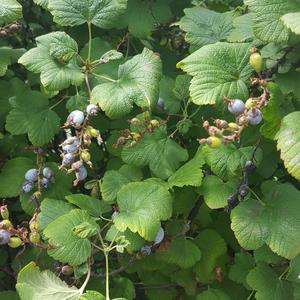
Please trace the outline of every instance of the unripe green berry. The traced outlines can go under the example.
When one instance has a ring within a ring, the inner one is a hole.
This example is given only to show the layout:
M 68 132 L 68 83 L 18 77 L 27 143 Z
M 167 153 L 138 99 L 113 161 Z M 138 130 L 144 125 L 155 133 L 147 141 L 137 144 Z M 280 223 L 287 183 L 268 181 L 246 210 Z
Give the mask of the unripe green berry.
M 5 220 L 9 219 L 9 212 L 7 206 L 8 205 L 4 205 L 0 207 L 0 212 L 3 219 Z
M 161 123 L 157 120 L 154 119 L 150 121 L 150 124 L 154 127 L 158 127 L 160 124 Z
M 40 229 L 40 224 L 36 221 L 34 221 L 30 223 L 29 226 L 30 230 L 33 231 L 39 231 Z
M 252 108 L 256 106 L 256 102 L 253 98 L 249 98 L 246 102 L 245 105 L 247 109 L 248 109 Z
M 141 134 L 140 133 L 132 132 L 131 135 L 134 141 L 139 141 L 141 138 Z
M 207 138 L 207 144 L 212 148 L 219 148 L 222 144 L 222 140 L 219 138 L 214 136 L 210 136 L 212 137 Z
M 37 232 L 34 232 L 30 233 L 29 239 L 31 243 L 36 244 L 40 241 L 40 234 Z
M 4 219 L 6 220 L 4 220 L 0 222 L 0 228 L 5 229 L 9 229 L 13 227 L 13 226 L 10 220 Z
M 86 130 L 87 134 L 94 138 L 98 136 L 99 133 L 97 129 L 93 128 L 92 126 L 88 126 Z
M 21 246 L 23 242 L 22 241 L 19 237 L 11 237 L 9 242 L 8 245 L 9 247 L 13 248 L 17 248 Z
M 228 128 L 226 128 L 232 131 L 237 130 L 239 129 L 239 125 L 233 122 L 229 122 L 231 123 L 228 123 Z
M 261 72 L 263 64 L 263 60 L 261 55 L 257 52 L 255 52 L 250 55 L 250 57 L 249 62 L 252 67 L 257 73 Z

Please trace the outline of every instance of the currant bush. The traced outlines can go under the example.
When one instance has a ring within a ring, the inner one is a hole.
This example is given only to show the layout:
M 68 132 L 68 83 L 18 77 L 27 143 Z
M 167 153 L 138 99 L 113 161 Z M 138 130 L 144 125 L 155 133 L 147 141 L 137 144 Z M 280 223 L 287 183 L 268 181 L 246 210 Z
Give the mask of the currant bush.
M 0 5 L 0 273 L 0 299 L 42 300 L 145 300 L 203 300 L 208 299 L 231 300 L 299 300 L 300 248 L 300 116 L 299 85 L 300 81 L 299 32 L 300 7 L 298 0 L 72 0 L 1 0 Z

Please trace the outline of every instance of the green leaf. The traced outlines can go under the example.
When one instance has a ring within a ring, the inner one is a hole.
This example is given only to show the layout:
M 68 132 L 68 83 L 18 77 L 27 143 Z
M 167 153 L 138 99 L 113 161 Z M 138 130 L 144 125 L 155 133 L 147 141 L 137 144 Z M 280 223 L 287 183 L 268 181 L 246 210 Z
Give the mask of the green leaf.
M 123 56 L 124 55 L 120 52 L 115 50 L 110 50 L 106 52 L 101 56 L 100 61 L 106 63 L 111 62 L 109 61 L 117 60 L 121 59 Z
M 130 183 L 125 186 L 118 192 L 117 201 L 119 208 L 119 214 L 115 217 L 114 222 L 117 229 L 123 232 L 128 228 L 133 232 L 138 232 L 141 236 L 147 240 L 153 241 L 160 227 L 160 221 L 170 218 L 172 211 L 172 199 L 170 193 L 161 185 L 149 182 L 133 182 L 135 183 Z
M 65 26 L 77 26 L 85 23 L 89 23 L 93 24 L 98 27 L 103 28 L 111 28 L 111 27 L 119 16 L 125 12 L 127 4 L 127 0 L 84 0 L 80 1 L 66 0 L 49 0 L 48 8 L 54 17 L 54 21 L 60 25 Z
M 223 238 L 215 231 L 211 229 L 206 229 L 201 232 L 198 235 L 194 240 L 194 241 L 199 248 L 201 252 L 201 257 L 200 261 L 196 263 L 194 267 L 194 271 L 196 275 L 197 280 L 203 283 L 207 283 L 214 279 L 215 275 L 214 271 L 217 263 L 217 260 L 227 252 L 227 247 L 225 242 Z
M 35 2 L 36 4 L 41 6 L 46 9 L 48 5 L 49 1 L 50 0 L 33 0 L 34 4 Z
M 131 164 L 139 167 L 143 167 L 149 165 L 150 169 L 156 176 L 160 178 L 165 179 L 171 176 L 176 170 L 179 166 L 180 162 L 188 160 L 188 155 L 187 151 L 167 136 L 165 129 L 160 127 L 151 133 L 145 133 L 142 139 L 137 144 L 132 147 L 123 147 L 122 154 L 122 158 L 125 163 Z
M 290 264 L 288 273 L 286 277 L 287 280 L 294 282 L 299 284 L 300 282 L 300 255 L 298 255 L 290 261 Z
M 78 300 L 105 300 L 105 297 L 101 294 L 95 291 L 87 291 L 87 292 L 79 297 Z
M 73 229 L 73 233 L 78 237 L 82 239 L 86 239 L 91 237 L 97 234 L 97 227 L 94 226 L 94 224 L 91 224 L 87 222 L 84 222 L 80 224 L 75 226 Z
M 265 262 L 268 264 L 277 264 L 281 263 L 285 261 L 285 259 L 274 253 L 267 245 L 263 245 L 263 246 L 253 252 L 254 254 L 254 258 L 256 262 Z
M 284 97 L 281 91 L 277 85 L 273 83 L 269 83 L 267 86 L 270 96 L 267 105 L 261 109 L 261 110 L 263 114 L 264 121 L 265 121 L 263 125 L 261 126 L 260 131 L 263 136 L 267 138 L 273 139 L 280 128 L 280 126 L 281 120 L 284 115 L 284 111 L 281 107 L 284 101 Z
M 75 227 L 84 223 L 89 223 L 93 227 L 98 230 L 98 226 L 95 222 L 89 215 L 87 212 L 79 209 L 75 209 L 66 214 L 61 216 L 54 221 L 50 223 L 44 231 L 45 236 L 50 240 L 48 242 L 54 246 L 54 248 L 48 250 L 48 254 L 55 259 L 61 261 L 59 262 L 67 263 L 71 265 L 79 265 L 86 261 L 90 257 L 91 253 L 91 245 L 89 240 L 85 238 L 81 238 L 76 235 L 73 230 Z
M 195 157 L 185 164 L 178 169 L 168 180 L 170 187 L 176 186 L 181 187 L 188 185 L 193 186 L 200 186 L 202 182 L 203 176 L 203 172 L 201 168 L 204 164 L 204 160 L 201 154 L 201 152 L 195 156 Z
M 281 123 L 280 128 L 275 137 L 277 140 L 277 149 L 280 150 L 280 156 L 283 161 L 286 168 L 289 173 L 298 180 L 300 180 L 300 125 L 299 121 L 300 116 L 300 112 L 296 111 L 289 114 L 283 118 Z
M 0 300 L 18 300 L 20 299 L 17 293 L 13 291 L 3 291 L 1 292 L 0 293 Z
M 59 217 L 61 216 L 69 213 L 73 207 L 73 206 L 68 203 L 64 202 L 64 201 L 46 198 L 42 202 L 40 207 L 41 211 L 38 216 L 38 220 L 42 231 L 43 230 L 48 226 L 48 225 Z
M 290 30 L 299 35 L 300 33 L 300 12 L 295 12 L 297 13 L 289 13 L 282 16 L 281 19 L 286 27 L 288 27 Z
M 234 232 L 237 239 L 241 246 L 246 249 L 258 249 L 264 244 L 265 238 L 268 232 L 268 229 L 263 221 L 261 215 L 262 217 L 264 207 L 254 200 L 250 199 L 240 203 L 231 213 L 231 227 Z
M 65 32 L 55 35 L 52 36 L 52 39 L 49 46 L 49 51 L 50 55 L 62 62 L 69 62 L 78 52 L 78 47 L 76 41 L 69 36 Z
M 28 158 L 18 157 L 8 161 L 2 168 L 0 175 L 0 197 L 4 198 L 11 197 L 15 197 L 19 195 L 21 191 L 22 184 L 25 180 L 24 176 L 27 170 L 34 167 L 33 161 Z
M 184 15 L 178 23 L 177 23 L 182 30 L 186 32 L 185 38 L 187 42 L 193 45 L 201 47 L 208 44 L 213 44 L 220 41 L 225 40 L 228 36 L 232 29 L 232 18 L 231 13 L 220 13 L 207 9 L 201 7 L 185 8 L 184 10 L 185 16 Z
M 92 102 L 99 104 L 100 108 L 104 111 L 108 117 L 115 119 L 127 114 L 131 111 L 133 104 L 143 108 L 148 108 L 156 104 L 158 97 L 158 92 L 159 82 L 161 78 L 161 61 L 159 57 L 150 50 L 146 48 L 144 48 L 143 52 L 135 56 L 123 64 L 119 66 L 118 75 L 118 79 L 111 82 L 98 85 L 92 90 Z
M 81 194 L 74 194 L 66 196 L 66 198 L 68 202 L 77 206 L 82 209 L 87 211 L 91 216 L 98 217 L 102 215 L 103 213 L 111 211 L 111 207 L 107 205 L 102 201 L 96 198 L 87 195 Z
M 125 185 L 130 182 L 139 181 L 142 179 L 142 172 L 136 167 L 128 165 L 123 165 L 118 171 L 114 170 L 109 170 L 105 172 L 104 176 L 101 181 L 100 185 L 101 193 L 103 200 L 107 202 L 112 203 L 116 201 L 117 194 L 120 189 Z
M 262 205 L 252 199 L 242 203 L 233 210 L 231 214 L 232 223 L 231 226 L 239 242 L 243 248 L 250 250 L 259 248 L 265 243 L 269 246 L 271 250 L 277 254 L 286 258 L 291 259 L 300 253 L 300 244 L 297 242 L 300 238 L 300 218 L 298 211 L 300 206 L 299 201 L 300 192 L 290 184 L 281 184 L 273 182 L 265 182 L 262 188 L 265 196 L 264 200 L 267 205 Z
M 124 236 L 125 238 L 129 243 L 126 247 L 126 248 L 130 254 L 131 253 L 134 251 L 139 251 L 145 244 L 145 240 L 142 238 L 136 233 L 134 233 L 128 229 L 123 232 L 118 232 L 117 227 L 116 229 L 115 225 L 112 225 L 107 232 L 105 238 L 107 241 L 111 241 L 116 239 L 121 236 Z
M 283 74 L 277 74 L 275 80 L 276 84 L 278 84 L 281 90 L 284 94 L 293 93 L 296 97 L 297 99 L 297 96 L 300 92 L 300 73 L 294 70 L 291 70 L 290 72 Z
M 59 132 L 59 124 L 60 120 L 57 114 L 48 108 L 48 100 L 42 93 L 35 91 L 29 91 L 17 96 L 11 102 L 12 109 L 7 117 L 6 124 L 6 129 L 11 133 L 15 135 L 27 133 L 32 144 L 36 146 L 42 146 L 52 140 L 55 134 Z M 23 126 L 19 126 L 21 122 Z
M 212 176 L 206 176 L 203 181 L 200 191 L 204 196 L 204 199 L 206 204 L 209 208 L 214 209 L 222 208 L 228 205 L 228 199 L 231 194 L 233 194 L 236 188 L 236 184 L 232 182 L 230 182 L 224 183 L 219 177 L 211 175 Z M 217 189 L 215 188 L 218 187 Z
M 285 281 L 278 278 L 276 273 L 265 263 L 260 263 L 247 275 L 247 282 L 252 289 L 256 291 L 255 296 L 257 300 L 272 300 L 276 299 L 281 300 L 291 300 L 293 299 L 291 286 Z
M 200 260 L 201 254 L 199 249 L 192 241 L 188 240 L 183 237 L 175 239 L 171 242 L 169 248 L 165 251 L 160 251 L 157 255 L 157 259 L 167 263 L 177 265 L 181 268 L 186 269 L 194 266 L 196 262 Z
M 289 29 L 285 27 L 283 22 L 281 18 L 285 13 L 293 12 L 299 8 L 299 4 L 292 0 L 244 0 L 244 4 L 248 6 L 250 11 L 254 13 L 253 24 L 253 30 L 256 37 L 265 42 L 274 42 L 278 43 L 283 42 L 287 42 L 289 38 L 290 33 Z
M 230 269 L 229 274 L 229 278 L 234 281 L 238 283 L 242 284 L 248 289 L 250 288 L 249 287 L 246 281 L 246 278 L 248 274 L 255 266 L 255 262 L 252 255 L 250 253 L 246 252 L 244 253 L 236 253 L 234 259 L 234 264 Z
M 195 280 L 193 272 L 191 268 L 189 269 L 180 269 L 177 271 L 171 274 L 171 278 L 173 282 L 174 282 L 185 289 L 185 292 L 189 295 L 194 295 L 196 291 L 197 287 L 197 281 Z
M 112 290 L 111 295 L 110 295 L 112 300 L 132 300 L 136 299 L 135 287 L 133 283 L 129 278 L 123 277 L 118 276 L 120 277 L 115 276 L 111 282 Z
M 89 104 L 88 99 L 88 97 L 84 95 L 82 95 L 78 94 L 80 95 L 75 95 L 70 98 L 67 102 L 66 104 L 66 108 L 67 108 L 69 112 L 72 112 L 74 110 L 79 110 L 84 111 L 88 104 Z
M 220 290 L 210 288 L 209 290 L 205 291 L 198 295 L 196 299 L 199 300 L 230 300 L 229 296 L 222 291 Z
M 253 147 L 245 147 L 236 149 L 236 145 L 230 144 L 228 145 L 224 145 L 219 148 L 215 149 L 211 148 L 208 146 L 203 147 L 202 150 L 205 157 L 206 162 L 210 167 L 213 173 L 217 175 L 224 180 L 228 180 L 234 178 L 240 174 L 245 163 L 245 161 L 249 159 L 253 150 Z M 255 154 L 255 161 L 258 166 L 262 158 L 262 151 L 259 147 Z
M 191 76 L 184 74 L 185 75 L 180 75 L 176 76 L 175 85 L 173 89 L 173 92 L 176 97 L 177 98 L 181 100 L 188 100 L 190 97 L 189 89 L 191 78 Z M 180 106 L 180 103 L 179 104 Z
M 6 1 L 1 1 L 0 6 L 0 25 L 4 24 L 2 23 L 7 23 L 20 19 L 22 16 L 22 6 L 15 0 L 4 0 Z
M 249 44 L 223 43 L 219 42 L 211 45 L 207 45 L 196 51 L 189 56 L 178 63 L 177 67 L 184 69 L 182 70 L 193 76 L 190 87 L 190 94 L 193 102 L 199 105 L 220 103 L 223 101 L 223 97 L 247 99 L 248 97 L 248 89 L 247 82 L 252 72 L 251 68 L 248 63 L 249 57 Z
M 253 20 L 253 15 L 252 13 L 248 13 L 241 16 L 236 17 L 233 21 L 233 25 L 234 29 L 229 33 L 228 40 L 231 42 L 245 42 L 254 40 L 255 38 L 252 27 L 253 27 L 253 23 L 252 18 Z
M 172 17 L 172 13 L 170 5 L 171 0 L 157 1 L 149 1 L 145 2 L 142 0 L 128 0 L 128 7 L 125 14 L 118 21 L 117 25 L 122 24 L 125 28 L 126 24 L 130 33 L 134 36 L 141 39 L 145 39 L 150 37 L 152 31 L 156 28 L 157 24 L 162 24 L 171 21 Z M 140 9 L 142 7 L 145 9 Z
M 66 55 L 68 59 L 75 52 L 70 52 L 70 37 L 64 32 L 52 32 L 36 38 L 37 47 L 29 50 L 19 59 L 19 63 L 23 64 L 28 70 L 34 73 L 41 73 L 41 82 L 45 88 L 46 88 L 50 91 L 57 91 L 66 88 L 70 85 L 80 85 L 84 78 L 84 76 L 80 68 L 77 64 L 76 59 L 72 59 L 67 63 L 59 61 L 58 59 L 50 55 L 50 50 L 52 46 L 57 52 L 53 52 L 57 55 Z M 59 41 L 60 41 L 60 46 L 53 45 Z M 75 48 L 74 42 L 72 42 L 72 47 Z
M 13 49 L 9 47 L 0 47 L 0 76 L 4 76 L 6 74 L 8 67 L 11 63 L 16 62 L 21 55 L 24 54 L 25 50 L 23 49 Z M 1 12 L 1 3 L 0 5 L 0 14 Z
M 269 228 L 269 232 L 266 238 L 266 243 L 270 246 L 271 250 L 279 255 L 289 259 L 293 258 L 300 253 L 300 246 L 298 242 L 300 238 L 300 217 L 298 213 L 300 206 L 299 200 L 300 192 L 295 187 L 290 184 L 279 184 L 275 186 L 271 186 L 269 190 L 264 191 L 267 204 L 263 217 Z
M 79 290 L 74 286 L 70 287 L 52 272 L 47 270 L 41 272 L 33 261 L 26 266 L 22 269 L 18 275 L 17 283 L 16 287 L 19 294 L 21 300 L 33 300 L 37 299 L 50 300 L 77 300 L 80 294 L 80 290 Z
M 189 81 L 183 86 L 184 84 L 182 76 L 185 77 L 189 78 L 189 76 L 185 75 L 178 75 L 175 82 L 173 78 L 165 76 L 163 76 L 160 82 L 159 87 L 159 97 L 163 102 L 163 108 L 169 112 L 173 113 L 177 113 L 180 109 L 180 105 L 184 98 L 179 96 L 174 90 L 175 89 L 176 81 L 180 81 L 180 90 L 183 95 L 183 91 L 187 91 L 188 94 L 190 92 L 188 91 L 189 85 Z

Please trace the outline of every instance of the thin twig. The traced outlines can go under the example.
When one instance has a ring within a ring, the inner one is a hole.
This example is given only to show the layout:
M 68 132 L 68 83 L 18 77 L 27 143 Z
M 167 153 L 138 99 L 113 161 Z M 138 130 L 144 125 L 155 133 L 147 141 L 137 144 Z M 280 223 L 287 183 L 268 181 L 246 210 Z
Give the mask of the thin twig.
M 110 272 L 109 271 L 109 276 L 113 276 L 122 272 L 123 272 L 133 264 L 136 259 L 135 257 L 131 257 L 129 261 L 124 265 L 119 268 L 114 270 Z M 97 277 L 105 278 L 106 274 L 104 273 L 95 275 Z
M 228 198 L 228 206 L 224 209 L 229 212 L 234 208 L 234 207 L 238 205 L 239 201 L 243 200 L 247 194 L 247 192 L 246 191 L 245 195 L 241 194 L 241 189 L 244 188 L 248 190 L 249 192 L 248 182 L 249 184 L 249 176 L 253 171 L 253 169 L 248 170 L 248 169 L 245 164 L 242 173 L 242 177 L 240 182 L 237 187 L 235 192 Z M 261 141 L 261 136 L 260 136 L 253 148 L 253 149 L 249 158 L 245 163 L 250 162 L 254 166 L 255 159 L 255 155 Z
M 172 283 L 168 284 L 154 285 L 145 285 L 142 283 L 136 283 L 138 284 L 134 284 L 136 285 L 138 289 L 148 290 L 159 289 L 169 289 L 174 288 L 178 285 Z
M 89 99 L 91 99 L 91 90 L 88 77 L 88 71 L 86 71 L 85 74 L 84 79 L 85 77 L 85 83 L 88 91 Z
M 86 287 L 89 281 L 91 274 L 91 263 L 89 260 L 88 265 L 88 272 L 85 280 L 79 291 L 80 291 L 80 294 L 83 294 Z
M 203 196 L 199 196 L 199 197 L 196 201 L 195 205 L 194 206 L 191 210 L 189 214 L 187 219 L 187 223 L 189 227 L 189 229 L 186 234 L 187 236 L 190 233 L 191 229 L 191 225 L 197 216 L 200 208 L 204 201 L 204 200 Z

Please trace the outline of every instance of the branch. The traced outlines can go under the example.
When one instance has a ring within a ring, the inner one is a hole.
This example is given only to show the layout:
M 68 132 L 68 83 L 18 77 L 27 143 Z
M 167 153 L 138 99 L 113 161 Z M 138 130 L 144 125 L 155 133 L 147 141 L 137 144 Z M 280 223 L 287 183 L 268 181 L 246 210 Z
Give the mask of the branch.
M 170 283 L 170 284 L 153 285 L 145 285 L 142 283 L 138 283 L 134 284 L 136 285 L 138 289 L 148 290 L 159 289 L 169 289 L 177 287 L 177 285 L 175 284 Z M 140 285 L 142 286 L 139 286 Z
M 249 191 L 248 183 L 249 181 L 249 176 L 255 169 L 255 155 L 258 148 L 261 140 L 261 135 L 258 140 L 254 146 L 251 154 L 249 158 L 245 163 L 243 168 L 242 177 L 240 182 L 237 187 L 236 191 L 228 198 L 228 206 L 224 209 L 228 212 L 229 212 L 235 207 L 239 204 L 239 202 L 243 200 L 248 193 Z
M 199 196 L 199 197 L 196 201 L 195 205 L 194 206 L 191 210 L 188 216 L 188 225 L 192 225 L 191 224 L 194 220 L 196 217 L 202 204 L 203 204 L 204 198 L 203 200 L 203 196 Z
M 129 261 L 124 265 L 119 268 L 114 270 L 110 272 L 109 271 L 109 276 L 113 276 L 120 273 L 125 271 L 125 270 L 131 266 L 136 259 L 135 257 L 131 257 Z M 104 273 L 100 273 L 102 274 L 96 274 L 95 277 L 98 277 L 105 278 L 106 274 Z
M 85 83 L 88 91 L 89 99 L 90 101 L 91 97 L 91 90 L 88 77 L 89 73 L 87 70 L 84 74 Z

